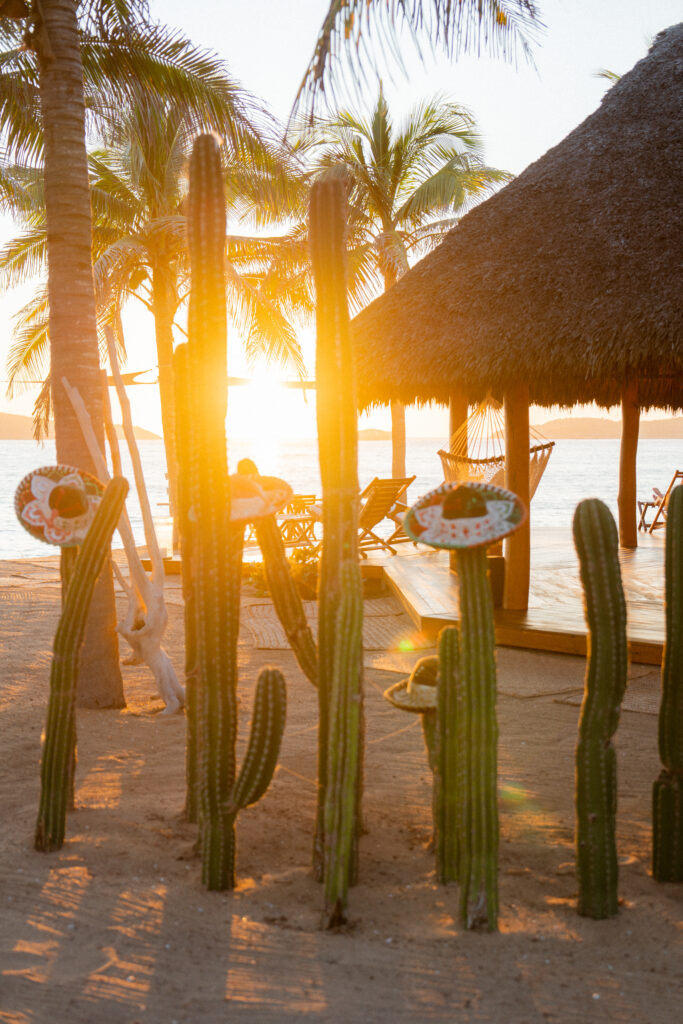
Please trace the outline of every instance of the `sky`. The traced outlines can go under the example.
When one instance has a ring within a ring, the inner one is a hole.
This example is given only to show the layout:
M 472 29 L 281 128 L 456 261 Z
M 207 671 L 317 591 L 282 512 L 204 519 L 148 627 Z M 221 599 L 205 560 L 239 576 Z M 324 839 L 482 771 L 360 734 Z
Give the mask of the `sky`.
M 534 47 L 534 68 L 521 59 L 516 65 L 485 57 L 468 56 L 453 64 L 443 55 L 425 51 L 421 62 L 408 38 L 402 44 L 407 75 L 378 53 L 384 90 L 395 118 L 408 111 L 416 101 L 442 93 L 473 111 L 485 143 L 485 156 L 488 164 L 518 173 L 556 144 L 597 108 L 608 84 L 594 75 L 601 67 L 623 74 L 645 55 L 654 34 L 683 19 L 683 0 L 538 0 L 544 26 Z M 220 52 L 234 77 L 259 98 L 283 121 L 287 118 L 315 43 L 317 33 L 328 6 L 327 0 L 198 0 L 152 0 L 153 15 L 183 30 L 196 43 Z M 254 388 L 231 388 L 229 427 L 236 435 L 254 430 L 248 411 L 263 402 L 294 437 L 314 430 L 314 402 L 303 403 L 298 392 L 280 395 L 263 370 Z M 130 317 L 135 342 L 127 369 L 143 369 L 154 364 L 151 324 L 145 317 Z M 160 422 L 154 387 L 130 389 L 136 422 L 158 432 Z M 447 431 L 447 414 L 442 409 L 432 413 L 408 411 L 408 432 L 413 435 L 438 436 Z M 16 295 L 0 299 L 0 358 L 3 363 L 9 342 L 7 319 L 18 304 Z M 246 371 L 239 339 L 232 331 L 229 353 L 230 374 L 243 375 Z M 30 413 L 33 398 L 27 395 L 11 403 L 4 397 L 4 385 L 0 385 L 0 411 Z M 388 414 L 378 410 L 360 424 L 388 429 Z M 311 375 L 313 366 L 312 333 L 301 336 Z M 371 74 L 360 92 L 372 97 L 376 92 L 376 77 Z M 548 410 L 535 410 L 531 418 L 540 423 L 554 414 Z

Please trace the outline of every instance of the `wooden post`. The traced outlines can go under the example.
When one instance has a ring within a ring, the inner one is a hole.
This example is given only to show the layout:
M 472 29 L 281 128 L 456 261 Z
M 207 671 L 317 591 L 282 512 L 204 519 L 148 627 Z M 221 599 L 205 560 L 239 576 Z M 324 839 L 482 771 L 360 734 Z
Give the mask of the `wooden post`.
M 462 387 L 454 387 L 449 396 L 449 445 L 455 433 L 466 423 L 468 415 L 468 404 L 467 395 Z M 464 454 L 467 455 L 467 443 Z
M 637 494 L 636 465 L 639 429 L 638 380 L 625 384 L 621 398 L 622 420 L 619 475 L 618 509 L 619 513 L 619 530 L 620 546 L 627 548 L 637 548 Z
M 402 478 L 406 476 L 406 431 L 405 406 L 397 401 L 392 401 L 390 405 L 392 430 L 392 478 Z
M 519 496 L 527 508 L 529 507 L 529 395 L 528 386 L 523 383 L 515 383 L 504 394 L 505 428 L 505 487 Z M 504 605 L 505 609 L 525 610 L 528 606 L 530 570 L 530 528 L 528 518 L 526 524 L 505 540 L 506 571 L 505 576 Z

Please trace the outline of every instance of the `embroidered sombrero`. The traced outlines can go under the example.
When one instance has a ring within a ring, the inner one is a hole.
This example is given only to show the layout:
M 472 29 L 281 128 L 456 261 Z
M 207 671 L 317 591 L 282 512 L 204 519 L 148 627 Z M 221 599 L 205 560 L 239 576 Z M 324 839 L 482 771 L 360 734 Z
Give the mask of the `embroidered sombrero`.
M 401 680 L 387 689 L 383 694 L 386 699 L 400 709 L 418 713 L 422 713 L 436 709 L 437 697 L 438 657 L 434 656 L 429 656 L 421 659 L 416 663 L 409 677 Z
M 527 511 L 521 500 L 512 492 L 483 483 L 466 483 L 460 484 L 448 482 L 420 498 L 407 512 L 403 520 L 404 530 L 412 539 L 437 548 L 452 549 L 487 546 L 515 531 L 526 519 Z
M 20 522 L 33 537 L 44 542 L 64 547 L 79 545 L 83 541 L 104 492 L 104 487 L 96 478 L 82 470 L 62 465 L 42 467 L 26 475 L 19 484 L 15 493 L 15 512 Z

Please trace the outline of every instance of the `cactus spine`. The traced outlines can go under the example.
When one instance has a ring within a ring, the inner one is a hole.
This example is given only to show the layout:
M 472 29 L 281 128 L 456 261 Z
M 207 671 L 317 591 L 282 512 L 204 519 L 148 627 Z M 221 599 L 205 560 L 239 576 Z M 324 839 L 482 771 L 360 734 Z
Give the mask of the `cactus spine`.
M 439 651 L 438 712 L 438 783 L 436 789 L 437 875 L 442 882 L 456 881 L 460 882 L 460 912 L 463 923 L 469 928 L 484 926 L 491 932 L 497 929 L 499 903 L 497 862 L 499 830 L 497 802 L 497 745 L 495 641 L 491 591 L 488 579 L 485 546 L 456 550 L 456 560 L 460 591 L 460 625 L 442 632 Z
M 69 579 L 62 611 L 54 640 L 46 730 L 41 765 L 41 794 L 35 833 L 35 849 L 45 852 L 60 849 L 64 841 L 66 814 L 72 792 L 75 743 L 75 704 L 78 674 L 78 661 L 94 586 L 108 553 L 112 535 L 120 516 L 128 489 L 127 480 L 116 476 L 109 483 L 74 563 L 70 567 Z
M 653 876 L 657 881 L 683 882 L 683 874 L 683 486 L 678 486 L 671 491 L 667 512 L 665 554 L 665 592 L 666 638 L 662 668 L 662 695 L 659 718 L 659 750 L 663 768 L 653 787 Z
M 573 525 L 574 539 L 579 559 L 588 629 L 588 660 L 576 751 L 576 845 L 579 888 L 578 912 L 596 920 L 612 916 L 618 911 L 618 869 L 615 830 L 617 794 L 615 750 L 611 742 L 618 725 L 621 705 L 627 681 L 626 609 L 618 557 L 618 532 L 608 507 L 596 498 L 580 502 L 575 512 Z
M 314 851 L 314 871 L 325 884 L 325 913 L 328 926 L 344 923 L 348 888 L 357 872 L 357 841 L 362 769 L 362 595 L 357 543 L 358 499 L 356 401 L 348 319 L 345 254 L 346 240 L 346 196 L 340 180 L 326 180 L 313 185 L 310 206 L 310 243 L 316 291 L 317 352 L 316 359 L 318 438 L 323 500 L 323 538 L 319 591 L 319 687 L 318 802 Z
M 179 373 L 187 366 L 188 396 L 179 436 L 186 438 L 180 449 L 188 514 L 180 523 L 194 521 L 190 532 L 192 591 L 194 610 L 192 634 L 196 649 L 195 723 L 198 809 L 203 883 L 210 890 L 232 889 L 235 884 L 235 817 L 238 810 L 259 798 L 267 788 L 277 760 L 285 713 L 284 680 L 275 670 L 264 673 L 257 689 L 250 743 L 242 773 L 236 781 L 237 683 L 237 650 L 244 523 L 231 522 L 225 422 L 227 407 L 227 343 L 224 263 L 225 207 L 219 152 L 213 136 L 204 135 L 195 142 L 190 163 L 189 234 L 191 277 L 187 355 L 181 348 L 176 357 Z

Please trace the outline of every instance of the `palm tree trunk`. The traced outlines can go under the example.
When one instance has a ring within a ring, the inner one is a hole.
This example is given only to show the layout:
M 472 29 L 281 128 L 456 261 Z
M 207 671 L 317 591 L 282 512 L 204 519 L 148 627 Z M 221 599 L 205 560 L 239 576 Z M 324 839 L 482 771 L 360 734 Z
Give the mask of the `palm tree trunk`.
M 405 406 L 395 399 L 390 404 L 392 443 L 392 477 L 399 478 L 406 478 L 406 427 Z M 395 284 L 400 275 L 394 266 L 386 268 L 383 272 L 385 291 Z M 406 256 L 404 272 L 408 269 L 408 262 Z
M 171 268 L 167 265 L 156 264 L 152 271 L 152 302 L 158 365 L 162 428 L 166 458 L 170 513 L 174 520 L 174 551 L 176 547 L 175 519 L 177 504 L 177 483 L 178 471 L 175 444 L 175 396 L 173 376 L 173 323 L 177 302 L 175 283 Z
M 91 215 L 86 155 L 83 88 L 76 0 L 42 0 L 40 6 L 34 4 L 35 42 L 39 65 L 41 108 L 44 138 L 44 169 L 47 228 L 48 280 L 52 396 L 58 461 L 94 472 L 92 461 L 62 383 L 63 376 L 78 389 L 86 405 L 101 446 L 103 441 L 100 369 L 98 355 L 91 253 Z M 122 707 L 125 703 L 119 666 L 112 573 L 108 563 L 95 586 L 79 667 L 78 700 L 82 707 Z

